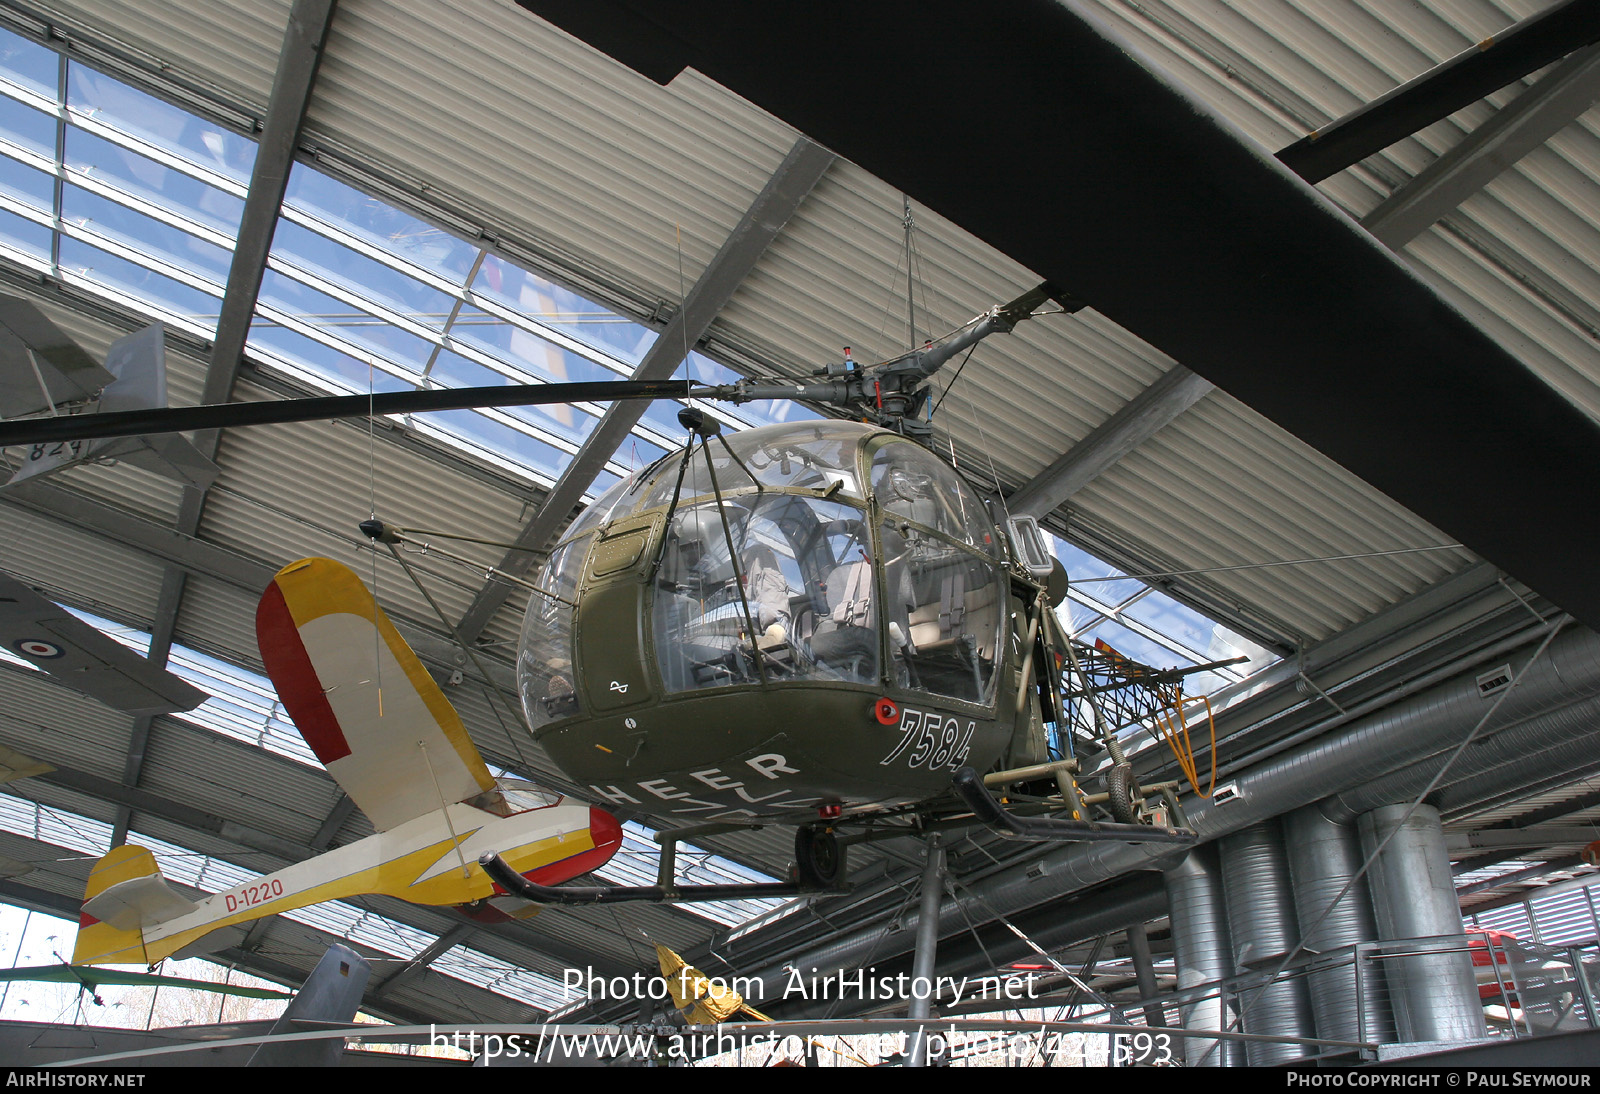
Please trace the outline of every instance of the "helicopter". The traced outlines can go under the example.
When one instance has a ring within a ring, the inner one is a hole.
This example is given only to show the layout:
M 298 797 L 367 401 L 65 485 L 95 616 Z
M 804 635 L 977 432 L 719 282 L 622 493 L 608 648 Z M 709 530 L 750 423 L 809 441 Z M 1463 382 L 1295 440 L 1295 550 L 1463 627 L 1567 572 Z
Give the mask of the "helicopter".
M 718 832 L 782 824 L 795 826 L 795 877 L 784 893 L 835 890 L 846 882 L 845 848 L 854 842 L 917 836 L 946 827 L 984 826 L 1016 839 L 1193 842 L 1173 786 L 1138 787 L 1110 722 L 1076 713 L 1100 708 L 1081 663 L 1095 654 L 1066 637 L 1054 613 L 1067 581 L 1030 517 L 997 524 L 975 489 L 930 449 L 929 378 L 955 356 L 1033 316 L 1048 300 L 1071 312 L 1083 304 L 1049 285 L 1042 285 L 920 348 L 866 367 L 850 359 L 817 369 L 812 381 L 745 379 L 730 385 L 629 381 L 387 393 L 2 423 L 2 444 L 473 406 L 561 402 L 581 398 L 802 399 L 844 409 L 854 420 L 820 419 L 722 434 L 720 422 L 691 404 L 678 413 L 689 441 L 611 488 L 574 521 L 531 582 L 517 660 L 517 685 L 528 725 L 557 766 L 601 807 L 668 820 L 657 886 L 556 887 L 532 881 L 488 852 L 479 861 L 508 894 L 543 903 L 726 900 L 738 886 L 678 886 L 673 875 L 677 841 Z M 377 545 L 426 544 L 420 535 L 373 518 L 360 527 Z M 1111 757 L 1096 791 L 1076 751 L 1086 745 Z
M 1044 285 L 923 348 L 867 368 L 846 357 L 809 384 L 745 381 L 718 394 L 734 401 L 792 396 L 848 408 L 862 420 L 825 419 L 760 427 L 724 436 L 719 421 L 690 405 L 678 413 L 689 442 L 613 486 L 572 523 L 530 582 L 516 674 L 526 721 L 552 760 L 598 804 L 670 821 L 663 842 L 776 823 L 796 825 L 795 872 L 802 892 L 834 888 L 846 878 L 844 848 L 851 842 L 924 833 L 941 825 L 982 825 L 1019 839 L 1192 841 L 1172 786 L 1140 792 L 1109 724 L 1095 734 L 1115 759 L 1100 793 L 1080 791 L 1080 761 L 1061 752 L 1071 704 L 1094 704 L 1080 660 L 1053 613 L 1067 582 L 1031 517 L 996 524 L 978 493 L 929 447 L 928 379 L 941 365 L 990 334 L 1010 330 L 1051 298 L 1070 311 L 1072 299 Z M 655 887 L 543 887 L 484 857 L 485 868 L 509 891 L 543 902 L 715 899 L 674 885 L 669 852 Z M 414 540 L 403 530 L 372 520 L 362 530 L 390 546 Z M 991 792 L 999 786 L 1033 799 L 1022 811 L 1005 808 Z

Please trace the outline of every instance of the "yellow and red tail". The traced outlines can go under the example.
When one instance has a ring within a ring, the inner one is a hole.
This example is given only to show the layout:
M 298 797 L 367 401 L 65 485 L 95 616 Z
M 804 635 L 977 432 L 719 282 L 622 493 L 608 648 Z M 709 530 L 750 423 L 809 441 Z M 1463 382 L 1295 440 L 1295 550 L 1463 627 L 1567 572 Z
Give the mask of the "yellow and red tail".
M 80 915 L 80 922 L 72 963 L 76 964 L 150 963 L 166 955 L 149 952 L 144 941 L 143 928 L 192 911 L 196 905 L 170 888 L 163 878 L 151 852 L 140 846 L 125 845 L 111 849 L 91 870 Z

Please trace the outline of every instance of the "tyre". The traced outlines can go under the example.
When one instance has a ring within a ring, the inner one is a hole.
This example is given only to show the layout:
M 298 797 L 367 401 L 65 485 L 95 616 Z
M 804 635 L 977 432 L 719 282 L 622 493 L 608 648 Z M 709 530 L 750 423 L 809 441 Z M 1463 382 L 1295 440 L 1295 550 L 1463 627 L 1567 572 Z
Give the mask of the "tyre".
M 833 888 L 842 881 L 844 874 L 845 849 L 839 842 L 834 830 L 817 826 L 808 826 L 797 829 L 795 852 L 799 881 L 804 887 Z
M 1138 818 L 1133 802 L 1134 794 L 1134 783 L 1132 763 L 1125 761 L 1113 766 L 1107 775 L 1108 806 L 1115 820 L 1122 823 L 1136 823 Z

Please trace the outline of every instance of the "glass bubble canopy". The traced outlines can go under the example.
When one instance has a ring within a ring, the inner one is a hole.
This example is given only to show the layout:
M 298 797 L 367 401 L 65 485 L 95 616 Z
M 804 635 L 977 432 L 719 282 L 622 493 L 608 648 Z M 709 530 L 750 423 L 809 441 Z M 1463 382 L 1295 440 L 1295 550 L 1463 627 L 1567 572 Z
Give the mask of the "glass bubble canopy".
M 586 713 L 574 680 L 573 616 L 587 580 L 595 575 L 609 531 L 663 513 L 648 536 L 650 592 L 645 601 L 656 669 L 666 694 L 759 683 L 752 647 L 759 647 L 768 677 L 867 684 L 879 682 L 981 705 L 991 703 L 1004 600 L 1001 542 L 978 496 L 958 475 L 924 447 L 893 434 L 855 422 L 815 421 L 763 428 L 709 440 L 687 459 L 663 458 L 614 487 L 579 517 L 536 581 L 549 596 L 534 595 L 524 627 L 519 675 L 528 716 L 535 727 Z

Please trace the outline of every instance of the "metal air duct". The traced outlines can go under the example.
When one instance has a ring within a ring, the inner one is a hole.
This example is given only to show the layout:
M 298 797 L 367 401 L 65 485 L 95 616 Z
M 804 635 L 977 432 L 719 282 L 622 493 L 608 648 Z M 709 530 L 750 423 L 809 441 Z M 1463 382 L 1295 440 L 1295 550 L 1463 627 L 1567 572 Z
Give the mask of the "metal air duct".
M 1198 848 L 1164 874 L 1179 990 L 1202 995 L 1216 991 L 1220 982 L 1233 974 L 1232 948 L 1229 942 L 1220 875 L 1213 848 Z M 1222 995 L 1216 995 L 1180 1005 L 1181 1022 L 1185 1029 L 1226 1029 L 1232 1024 L 1236 1011 Z M 1245 1063 L 1239 1042 L 1186 1038 L 1183 1052 L 1189 1066 L 1231 1066 Z
M 1187 801 L 1189 820 L 1205 842 L 1372 781 L 1458 742 L 1485 710 L 1472 668 L 1461 675 L 1341 727 L 1327 736 L 1285 752 L 1235 777 L 1240 796 L 1222 805 Z M 996 911 L 1007 916 L 1132 872 L 1151 868 L 1171 850 L 1142 844 L 1064 845 L 964 887 L 942 908 L 942 922 L 989 922 Z M 1600 636 L 1575 624 L 1558 635 L 1506 699 L 1487 732 L 1600 694 Z M 894 938 L 881 927 L 864 928 L 786 958 L 758 973 L 781 992 L 787 966 L 848 970 L 910 950 L 910 916 Z M 1509 658 L 1514 669 L 1522 667 L 1537 646 L 1530 646 Z
M 1438 937 L 1438 941 L 1406 944 L 1413 954 L 1384 961 L 1400 1040 L 1413 1042 L 1474 1040 L 1485 1037 L 1484 1015 L 1466 942 L 1438 811 L 1427 805 L 1418 805 L 1408 818 L 1408 804 L 1384 806 L 1362 816 L 1360 826 L 1363 850 L 1368 857 L 1377 852 L 1370 874 L 1380 937 L 1388 941 Z
M 1355 827 L 1332 821 L 1318 804 L 1294 811 L 1282 818 L 1298 921 L 1304 935 L 1304 949 L 1311 954 L 1337 954 L 1328 965 L 1313 970 L 1308 977 L 1309 994 L 1319 1036 L 1335 1040 L 1393 1041 L 1393 1026 L 1377 969 L 1364 1001 L 1360 994 L 1352 947 L 1376 939 L 1377 934 L 1368 887 L 1364 877 L 1351 883 L 1363 860 Z M 1360 1011 L 1365 1006 L 1365 1022 Z
M 1220 840 L 1221 876 L 1234 962 L 1238 972 L 1269 972 L 1297 946 L 1299 935 L 1280 825 L 1273 820 L 1230 834 Z M 1306 982 L 1299 976 L 1240 993 L 1241 1029 L 1248 1033 L 1315 1037 Z M 1269 1066 L 1306 1056 L 1305 1046 L 1251 1042 L 1246 1044 L 1247 1061 L 1253 1066 Z

